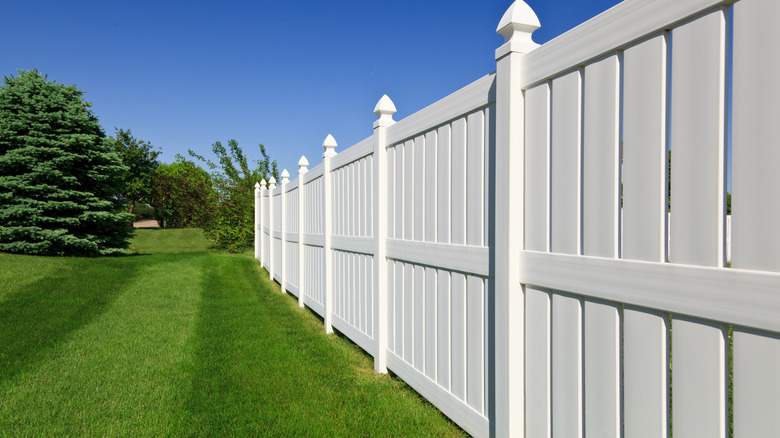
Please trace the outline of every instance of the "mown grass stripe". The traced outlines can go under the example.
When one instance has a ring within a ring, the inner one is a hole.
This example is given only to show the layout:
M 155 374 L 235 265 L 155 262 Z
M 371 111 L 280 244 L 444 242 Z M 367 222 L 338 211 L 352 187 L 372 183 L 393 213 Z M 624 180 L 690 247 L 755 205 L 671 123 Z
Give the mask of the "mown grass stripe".
M 109 259 L 59 259 L 0 255 L 0 284 L 12 285 L 0 293 L 0 325 L 17 327 L 0 344 L 0 435 L 21 436 L 201 436 L 246 435 L 361 436 L 374 435 L 429 436 L 457 436 L 465 434 L 399 379 L 373 373 L 371 359 L 355 345 L 340 337 L 325 334 L 318 318 L 279 291 L 250 255 L 231 255 L 208 251 L 200 230 L 140 230 L 134 244 L 138 253 L 147 255 Z M 30 265 L 33 279 L 24 280 L 25 270 L 4 267 Z

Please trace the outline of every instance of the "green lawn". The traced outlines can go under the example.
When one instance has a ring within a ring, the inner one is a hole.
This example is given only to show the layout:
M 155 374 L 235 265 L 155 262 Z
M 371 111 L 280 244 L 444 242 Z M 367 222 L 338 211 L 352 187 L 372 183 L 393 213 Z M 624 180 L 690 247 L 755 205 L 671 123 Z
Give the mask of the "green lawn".
M 282 294 L 250 255 L 232 255 L 211 251 L 200 230 L 146 230 L 139 230 L 133 244 L 134 256 L 98 259 L 37 257 L 0 254 L 0 436 L 374 436 L 460 436 L 466 434 L 398 379 L 373 373 L 372 359 L 345 339 L 324 333 L 320 320 L 307 310 L 298 309 L 296 300 Z

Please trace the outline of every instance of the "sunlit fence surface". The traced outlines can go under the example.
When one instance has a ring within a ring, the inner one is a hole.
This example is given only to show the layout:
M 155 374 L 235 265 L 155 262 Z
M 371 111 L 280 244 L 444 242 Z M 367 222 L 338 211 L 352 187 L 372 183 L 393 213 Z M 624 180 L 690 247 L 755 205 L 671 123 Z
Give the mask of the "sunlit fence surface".
M 392 370 L 471 434 L 478 436 L 726 436 L 732 426 L 736 436 L 777 436 L 780 432 L 780 207 L 780 129 L 780 54 L 774 47 L 780 39 L 780 3 L 775 0 L 629 0 L 538 48 L 529 36 L 540 25 L 531 8 L 517 0 L 497 26 L 506 41 L 496 52 L 498 70 L 397 123 L 391 118 L 396 108 L 386 95 L 377 103 L 374 135 L 337 154 L 334 137 L 326 138 L 322 163 L 309 170 L 303 157 L 297 179 L 257 184 L 256 256 L 276 281 L 323 318 L 326 331 L 339 330 L 373 356 L 377 372 Z M 732 216 L 727 218 L 726 191 L 733 193 Z

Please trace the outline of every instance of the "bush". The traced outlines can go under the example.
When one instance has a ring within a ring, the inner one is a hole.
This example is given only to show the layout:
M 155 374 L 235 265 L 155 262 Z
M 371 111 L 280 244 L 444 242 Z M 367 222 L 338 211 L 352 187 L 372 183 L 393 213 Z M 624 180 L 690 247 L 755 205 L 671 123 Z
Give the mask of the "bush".
M 219 160 L 218 165 L 189 150 L 190 155 L 206 163 L 212 171 L 211 181 L 217 196 L 215 207 L 211 218 L 204 227 L 207 236 L 214 240 L 216 246 L 232 252 L 242 252 L 252 247 L 254 240 L 254 185 L 262 179 L 279 177 L 276 161 L 270 159 L 263 145 L 259 145 L 263 159 L 258 161 L 256 170 L 250 168 L 246 157 L 236 141 L 230 140 L 226 148 L 218 141 L 212 146 L 212 150 Z

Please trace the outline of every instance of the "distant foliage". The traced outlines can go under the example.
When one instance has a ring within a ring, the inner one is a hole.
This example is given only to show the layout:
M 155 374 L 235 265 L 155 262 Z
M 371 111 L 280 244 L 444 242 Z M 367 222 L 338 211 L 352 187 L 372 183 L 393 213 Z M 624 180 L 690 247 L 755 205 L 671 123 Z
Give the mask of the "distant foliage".
M 118 196 L 127 201 L 129 208 L 128 212 L 133 214 L 137 202 L 149 202 L 155 173 L 159 163 L 157 159 L 161 152 L 157 150 L 149 143 L 133 136 L 131 130 L 115 129 L 115 138 L 111 138 L 115 150 L 121 158 L 123 165 L 128 167 L 125 188 Z
M 252 246 L 254 241 L 254 185 L 262 179 L 279 178 L 278 168 L 275 160 L 271 160 L 263 145 L 259 145 L 262 158 L 254 169 L 250 168 L 248 160 L 235 140 L 229 140 L 227 148 L 217 141 L 211 148 L 218 159 L 218 164 L 190 151 L 190 155 L 207 164 L 211 171 L 212 183 L 217 195 L 216 207 L 212 218 L 205 226 L 206 235 L 215 241 L 216 246 L 235 252 L 241 252 Z
M 122 207 L 115 195 L 123 192 L 126 170 L 90 108 L 91 104 L 83 100 L 83 92 L 74 85 L 68 86 L 48 81 L 46 77 L 34 71 L 19 71 L 18 76 L 3 77 L 4 86 L 0 87 L 0 251 L 16 253 L 47 255 L 78 255 L 93 256 L 123 253 L 128 246 L 128 240 L 132 232 L 129 214 L 113 213 Z
M 151 193 L 151 204 L 157 211 L 157 218 L 161 226 L 180 228 L 181 227 L 206 227 L 212 219 L 216 206 L 217 195 L 212 185 L 212 179 L 208 172 L 180 155 L 176 155 L 176 162 L 169 164 L 162 164 L 157 168 Z

